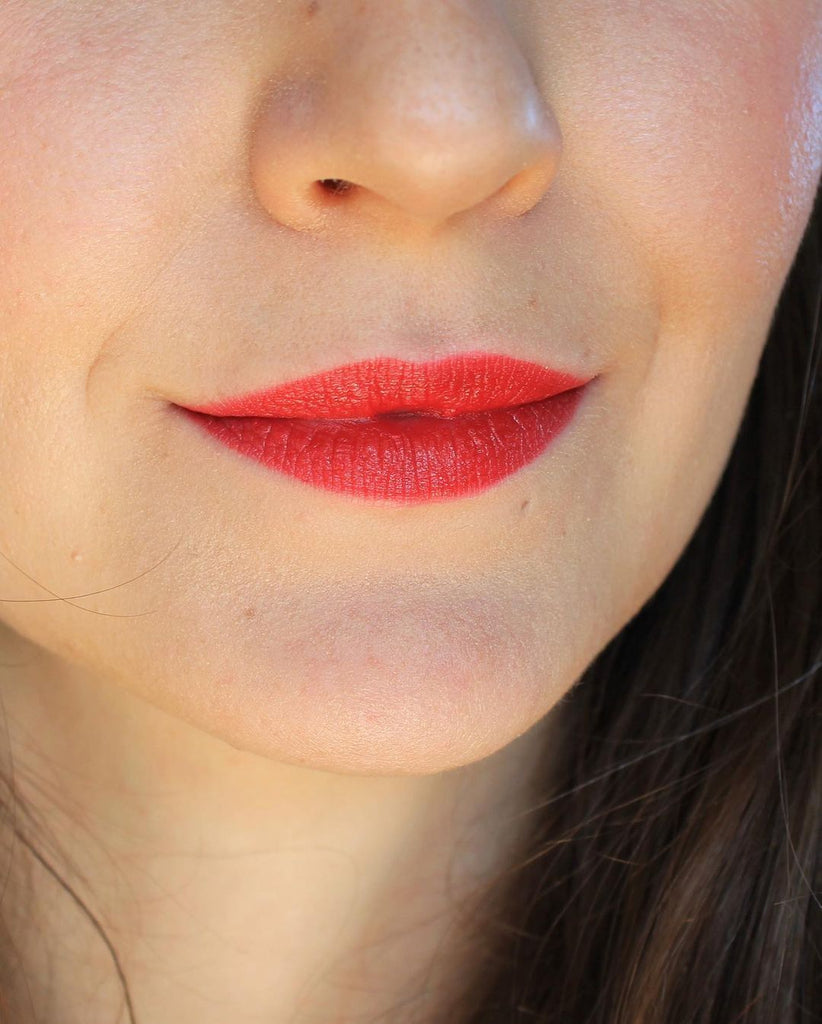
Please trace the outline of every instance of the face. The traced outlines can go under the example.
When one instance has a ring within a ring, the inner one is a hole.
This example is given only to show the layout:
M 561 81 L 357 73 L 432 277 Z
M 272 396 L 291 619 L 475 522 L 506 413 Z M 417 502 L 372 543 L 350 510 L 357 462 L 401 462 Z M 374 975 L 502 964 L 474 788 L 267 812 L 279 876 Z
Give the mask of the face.
M 123 690 L 238 748 L 286 762 L 345 772 L 427 773 L 475 761 L 500 749 L 541 720 L 667 576 L 706 509 L 738 429 L 777 300 L 810 213 L 822 161 L 822 8 L 817 0 L 574 0 L 333 1 L 6 0 L 0 7 L 0 480 L 0 591 L 5 643 L 30 643 L 48 671 Z M 180 411 L 379 356 L 426 362 L 469 350 L 500 353 L 590 378 L 571 422 L 537 458 L 479 492 L 408 505 L 326 490 L 228 450 Z M 316 183 L 331 178 L 354 184 L 340 193 Z

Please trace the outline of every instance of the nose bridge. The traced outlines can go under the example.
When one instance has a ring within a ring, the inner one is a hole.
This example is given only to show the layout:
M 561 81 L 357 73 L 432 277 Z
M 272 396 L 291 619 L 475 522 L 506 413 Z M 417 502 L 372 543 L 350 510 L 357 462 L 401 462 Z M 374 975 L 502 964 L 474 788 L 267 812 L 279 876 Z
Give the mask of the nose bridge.
M 496 209 L 513 215 L 527 211 L 542 197 L 555 171 L 561 145 L 560 129 L 539 91 L 525 54 L 490 0 L 339 0 L 328 6 L 323 53 L 314 65 L 313 79 L 294 88 L 274 90 L 267 116 L 261 118 L 254 158 L 257 193 L 275 218 L 297 228 L 336 218 L 348 219 L 365 209 L 386 216 L 401 214 L 436 225 L 495 196 Z M 330 181 L 347 183 L 344 195 L 323 193 L 317 184 Z

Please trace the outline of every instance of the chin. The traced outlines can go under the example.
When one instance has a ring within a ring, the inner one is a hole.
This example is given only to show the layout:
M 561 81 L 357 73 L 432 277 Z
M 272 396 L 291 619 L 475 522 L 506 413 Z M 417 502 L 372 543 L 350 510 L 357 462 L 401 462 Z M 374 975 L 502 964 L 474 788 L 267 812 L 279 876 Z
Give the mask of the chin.
M 493 627 L 477 608 L 451 613 L 437 626 L 431 621 L 433 613 L 429 605 L 424 620 L 397 613 L 389 618 L 347 615 L 345 623 L 325 622 L 325 628 L 284 634 L 259 633 L 240 642 L 221 645 L 223 654 L 191 652 L 185 677 L 172 681 L 161 668 L 141 689 L 140 697 L 237 749 L 276 761 L 338 773 L 372 775 L 427 775 L 449 770 L 490 757 L 535 725 L 575 682 L 571 667 L 552 664 L 552 653 L 498 618 Z

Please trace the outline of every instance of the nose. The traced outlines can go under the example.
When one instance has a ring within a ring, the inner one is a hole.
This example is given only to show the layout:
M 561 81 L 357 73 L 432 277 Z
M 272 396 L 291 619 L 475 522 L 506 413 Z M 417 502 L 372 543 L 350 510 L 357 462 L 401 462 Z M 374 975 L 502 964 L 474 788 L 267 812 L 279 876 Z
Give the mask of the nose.
M 267 85 L 254 126 L 251 145 L 251 176 L 258 200 L 276 222 L 299 231 L 350 229 L 356 220 L 391 228 L 412 224 L 434 230 L 468 211 L 482 211 L 489 217 L 519 217 L 541 201 L 556 175 L 562 144 L 560 127 L 537 87 L 529 62 L 492 0 L 338 0 L 319 11 L 305 31 L 306 58 L 299 73 L 278 75 Z

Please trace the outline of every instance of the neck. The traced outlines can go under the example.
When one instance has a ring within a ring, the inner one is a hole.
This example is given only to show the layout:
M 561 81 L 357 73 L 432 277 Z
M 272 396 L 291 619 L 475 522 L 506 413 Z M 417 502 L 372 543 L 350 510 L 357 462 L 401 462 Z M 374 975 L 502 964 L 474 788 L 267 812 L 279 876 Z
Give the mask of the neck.
M 152 706 L 121 687 L 87 675 L 35 649 L 0 674 L 16 788 L 23 802 L 36 812 L 35 846 L 104 929 L 126 977 L 136 1021 L 169 1024 L 196 1019 L 201 1024 L 392 1019 L 433 1020 L 452 987 L 466 982 L 472 937 L 462 929 L 463 915 L 491 877 L 503 869 L 523 831 L 534 769 L 543 752 L 550 718 L 490 758 L 446 773 L 414 777 L 351 776 L 278 763 L 235 749 Z M 118 1018 L 124 995 L 106 943 L 70 894 L 22 844 L 17 844 L 4 909 L 37 1020 L 75 1023 Z

